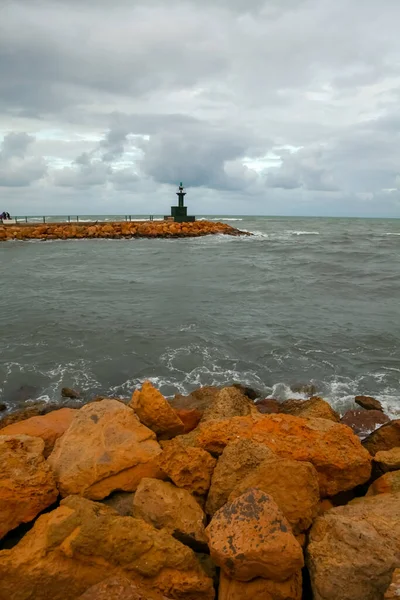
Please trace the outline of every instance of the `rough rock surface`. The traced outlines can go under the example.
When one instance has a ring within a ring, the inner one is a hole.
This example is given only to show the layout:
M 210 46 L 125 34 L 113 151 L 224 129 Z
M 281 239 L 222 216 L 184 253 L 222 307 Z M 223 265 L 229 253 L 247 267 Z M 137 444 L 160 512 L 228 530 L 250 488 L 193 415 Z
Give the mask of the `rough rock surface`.
M 208 453 L 200 448 L 192 447 L 186 447 L 181 444 L 178 437 L 175 439 L 165 444 L 162 453 L 159 455 L 157 463 L 159 467 L 173 482 L 177 487 L 182 488 L 197 496 L 204 496 L 208 492 L 211 482 L 211 478 L 217 461 Z
M 310 383 L 306 384 L 302 383 L 295 383 L 297 384 L 292 384 L 290 387 L 291 391 L 295 393 L 303 394 L 309 397 L 313 397 L 317 395 L 318 390 L 315 384 Z
M 108 497 L 100 501 L 103 504 L 110 507 L 122 516 L 133 516 L 133 507 L 134 493 L 128 492 L 115 492 Z
M 377 452 L 390 450 L 396 447 L 400 447 L 400 418 L 389 422 L 370 434 L 363 442 L 363 446 L 374 456 Z
M 400 470 L 389 472 L 379 478 L 372 483 L 368 489 L 367 496 L 374 496 L 379 494 L 383 494 L 400 492 Z
M 212 453 L 220 454 L 229 442 L 239 438 L 250 439 L 267 446 L 274 452 L 283 458 L 311 462 L 318 472 L 321 497 L 332 496 L 341 491 L 348 490 L 368 481 L 371 471 L 371 457 L 351 430 L 346 426 L 324 419 L 304 419 L 287 415 L 262 415 L 258 414 L 245 417 L 236 417 L 222 421 L 201 423 L 196 430 L 182 437 L 185 443 L 200 447 Z
M 53 451 L 48 460 L 56 476 L 60 492 L 64 497 L 71 494 L 78 494 L 91 499 L 103 499 L 115 490 L 134 491 L 143 477 L 157 477 L 161 475 L 155 463 L 156 458 L 161 450 L 152 431 L 140 423 L 132 409 L 115 400 L 104 400 L 84 406 L 77 412 L 69 428 L 62 437 L 58 439 Z
M 44 449 L 44 453 L 45 457 L 49 456 L 57 439 L 63 435 L 70 425 L 77 411 L 76 409 L 66 408 L 62 408 L 41 416 L 35 416 L 25 420 L 9 425 L 3 429 L 0 429 L 0 435 L 24 435 L 42 438 L 45 444 Z
M 179 394 L 175 395 L 175 397 L 169 401 L 174 409 L 196 409 L 202 412 L 211 404 L 215 397 L 220 392 L 220 388 L 213 386 L 204 386 L 192 392 L 186 396 Z
M 184 543 L 193 547 L 198 543 L 207 545 L 207 538 L 205 532 L 205 514 L 196 500 L 188 491 L 178 488 L 170 483 L 155 479 L 145 478 L 140 483 L 135 494 L 133 504 L 133 516 L 141 518 L 158 529 L 163 529 Z
M 233 500 L 250 488 L 256 488 L 271 496 L 290 524 L 295 535 L 307 530 L 311 525 L 317 514 L 320 498 L 317 472 L 311 463 L 295 461 L 290 459 L 281 459 L 277 458 L 266 460 L 239 483 L 237 485 L 229 496 L 229 501 Z
M 391 471 L 400 470 L 400 446 L 387 451 L 381 451 L 376 454 L 374 458 L 374 461 L 381 471 L 385 473 Z
M 227 419 L 236 416 L 246 416 L 258 412 L 253 402 L 238 389 L 232 386 L 224 388 L 216 394 L 211 404 L 204 410 L 201 422 L 216 420 Z
M 289 414 L 295 416 L 306 418 L 321 418 L 330 420 L 336 422 L 340 422 L 340 417 L 338 413 L 334 411 L 330 404 L 320 397 L 314 397 L 307 400 L 297 400 L 293 399 L 284 401 L 280 406 L 280 412 L 284 414 Z
M 67 387 L 63 387 L 61 391 L 61 395 L 63 398 L 78 399 L 81 397 L 79 392 L 73 389 Z
M 262 577 L 276 581 L 284 581 L 296 573 L 303 565 L 303 558 L 302 549 L 293 535 L 289 524 L 271 497 L 257 489 L 251 489 L 232 502 L 225 505 L 214 515 L 206 531 L 208 536 L 211 556 L 216 564 L 231 578 L 241 581 L 249 581 L 257 577 Z
M 369 396 L 364 396 L 360 395 L 362 396 L 356 396 L 355 399 L 355 403 L 367 410 L 372 410 L 383 411 L 383 409 L 381 403 L 377 400 Z
M 184 432 L 184 424 L 173 409 L 169 403 L 159 391 L 149 382 L 144 382 L 141 390 L 136 390 L 133 394 L 130 405 L 137 415 L 142 423 L 151 429 L 162 439 L 168 439 Z
M 36 416 L 47 414 L 55 410 L 59 410 L 60 406 L 57 404 L 50 404 L 44 401 L 40 401 L 19 410 L 6 415 L 0 419 L 0 430 L 10 425 L 30 418 Z
M 255 405 L 258 411 L 262 414 L 277 414 L 281 412 L 280 408 L 281 404 L 278 400 L 270 398 L 266 398 L 256 402 Z
M 350 410 L 345 413 L 341 419 L 341 423 L 346 425 L 352 429 L 359 437 L 364 438 L 379 427 L 390 421 L 390 419 L 383 412 L 374 410 Z
M 253 388 L 243 385 L 239 383 L 234 383 L 231 385 L 240 391 L 240 392 L 251 400 L 254 401 L 261 396 L 261 393 Z
M 301 571 L 296 572 L 293 576 L 283 582 L 278 582 L 271 580 L 261 578 L 257 578 L 247 582 L 238 581 L 231 579 L 221 570 L 218 600 L 301 600 L 302 596 L 302 580 Z
M 197 427 L 202 417 L 203 412 L 197 409 L 193 408 L 194 409 L 176 409 L 175 411 L 178 417 L 182 421 L 184 428 L 184 433 L 188 433 Z
M 385 594 L 384 599 L 385 600 L 398 600 L 400 597 L 400 568 L 397 568 L 393 573 L 392 580 L 391 584 Z
M 158 593 L 145 588 L 124 577 L 119 577 L 118 576 L 109 578 L 94 586 L 88 589 L 78 600 L 168 600 L 166 597 Z
M 266 446 L 258 443 L 250 439 L 239 439 L 232 442 L 227 445 L 219 458 L 211 479 L 211 485 L 206 504 L 206 512 L 211 516 L 224 505 L 228 500 L 230 494 L 237 485 L 266 459 L 277 456 Z
M 23 435 L 11 436 L 0 435 L 0 539 L 7 533 L 22 523 L 26 523 L 35 518 L 38 514 L 56 501 L 58 494 L 54 477 L 43 456 L 44 444 L 42 439 Z
M 315 520 L 309 538 L 307 563 L 310 573 L 315 600 L 377 600 L 382 598 L 390 583 L 393 570 L 399 563 L 400 551 L 400 494 L 385 494 L 368 498 L 358 499 L 345 506 L 334 508 Z
M 206 576 L 193 552 L 165 532 L 157 530 L 144 521 L 130 517 L 122 517 L 110 508 L 77 496 L 71 496 L 62 502 L 59 508 L 39 518 L 31 531 L 26 534 L 19 544 L 12 549 L 0 552 L 0 598 L 10 600 L 74 600 L 91 587 L 109 577 L 116 575 L 125 577 L 174 599 L 195 600 L 213 600 L 214 594 L 211 579 Z

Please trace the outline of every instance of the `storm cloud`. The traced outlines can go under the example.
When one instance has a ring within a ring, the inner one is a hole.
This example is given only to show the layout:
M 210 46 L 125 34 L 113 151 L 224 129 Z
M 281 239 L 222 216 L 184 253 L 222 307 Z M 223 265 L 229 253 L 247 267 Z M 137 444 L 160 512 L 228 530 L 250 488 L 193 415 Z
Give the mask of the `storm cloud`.
M 165 212 L 174 199 L 174 188 L 181 179 L 190 188 L 187 199 L 195 213 L 400 216 L 400 87 L 398 27 L 400 6 L 397 0 L 353 2 L 337 0 L 113 0 L 5 0 L 0 3 L 0 192 L 4 209 L 14 214 L 118 213 L 145 214 Z

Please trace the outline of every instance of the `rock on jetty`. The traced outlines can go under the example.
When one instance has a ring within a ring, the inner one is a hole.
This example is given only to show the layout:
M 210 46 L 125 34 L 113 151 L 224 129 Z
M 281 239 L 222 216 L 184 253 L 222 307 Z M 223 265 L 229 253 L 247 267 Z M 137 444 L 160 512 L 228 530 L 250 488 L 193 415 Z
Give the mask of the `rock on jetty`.
M 48 413 L 21 412 L 0 421 L 0 600 L 241 600 L 380 600 L 398 597 L 400 560 L 400 458 L 399 420 L 385 424 L 363 442 L 321 398 L 275 404 L 272 414 L 265 414 L 263 401 L 253 403 L 251 390 L 242 386 L 200 388 L 188 396 L 177 395 L 169 401 L 147 381 L 126 400 L 99 397 L 81 406 L 57 408 Z
M 74 223 L 23 224 L 17 225 L 0 225 L 0 241 L 15 240 L 27 240 L 34 239 L 43 240 L 101 238 L 109 239 L 152 238 L 175 238 L 198 237 L 215 234 L 220 234 L 233 236 L 246 235 L 252 235 L 248 232 L 241 231 L 221 222 L 200 221 L 183 223 L 178 223 L 171 221 L 147 221 L 143 222 L 135 221 L 128 222 L 93 223 L 82 224 Z

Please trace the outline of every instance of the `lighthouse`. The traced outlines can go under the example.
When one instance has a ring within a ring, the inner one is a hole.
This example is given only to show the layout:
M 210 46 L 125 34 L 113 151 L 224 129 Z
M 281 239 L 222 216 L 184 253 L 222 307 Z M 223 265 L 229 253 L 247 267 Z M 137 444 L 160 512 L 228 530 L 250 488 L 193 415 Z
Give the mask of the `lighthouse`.
M 184 201 L 186 193 L 185 189 L 182 182 L 179 183 L 178 189 L 176 193 L 178 197 L 178 206 L 171 206 L 171 217 L 164 217 L 167 221 L 172 219 L 176 222 L 195 222 L 195 216 L 187 216 L 187 208 L 184 204 Z

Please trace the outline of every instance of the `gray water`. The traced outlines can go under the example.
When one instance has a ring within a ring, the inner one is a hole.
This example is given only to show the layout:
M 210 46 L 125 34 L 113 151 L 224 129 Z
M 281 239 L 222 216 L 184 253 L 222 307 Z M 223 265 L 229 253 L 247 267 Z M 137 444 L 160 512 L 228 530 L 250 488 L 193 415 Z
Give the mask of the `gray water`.
M 11 407 L 18 403 L 16 392 L 21 385 L 33 385 L 35 397 L 58 401 L 63 385 L 94 393 L 127 396 L 145 379 L 150 379 L 167 395 L 187 392 L 201 385 L 222 384 L 237 381 L 259 388 L 264 395 L 281 398 L 296 397 L 289 389 L 290 384 L 314 382 L 321 393 L 341 412 L 352 405 L 354 394 L 370 394 L 380 399 L 391 416 L 400 415 L 400 220 L 240 217 L 228 223 L 256 233 L 253 237 L 233 238 L 220 236 L 179 240 L 95 240 L 36 242 L 8 242 L 0 245 L 1 294 L 0 299 L 0 399 Z

